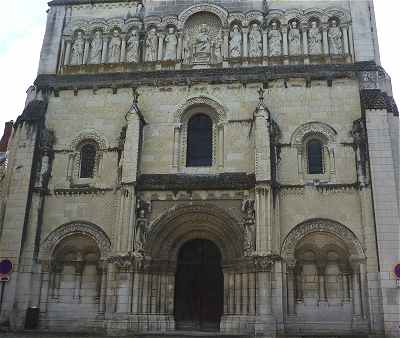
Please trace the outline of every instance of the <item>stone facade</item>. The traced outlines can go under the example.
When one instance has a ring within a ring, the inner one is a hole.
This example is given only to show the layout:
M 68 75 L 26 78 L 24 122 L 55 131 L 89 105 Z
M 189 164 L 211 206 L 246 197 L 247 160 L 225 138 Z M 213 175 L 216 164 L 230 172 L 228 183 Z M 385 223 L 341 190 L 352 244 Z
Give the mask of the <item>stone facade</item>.
M 17 331 L 32 325 L 42 331 L 96 332 L 121 335 L 206 330 L 264 337 L 331 334 L 399 337 L 399 291 L 392 267 L 399 261 L 399 184 L 398 111 L 391 94 L 390 80 L 379 63 L 372 1 L 174 1 L 54 0 L 50 4 L 38 76 L 28 95 L 26 107 L 14 125 L 5 177 L 0 183 L 0 257 L 15 263 L 10 281 L 5 284 L 0 314 L 0 324 Z M 201 155 L 207 147 L 207 165 L 191 165 L 196 130 L 191 123 L 200 115 L 209 126 L 207 137 L 201 137 Z M 193 299 L 181 292 L 202 280 L 210 288 L 196 295 L 216 318 L 210 320 Z M 190 265 L 184 260 L 192 242 L 206 256 L 214 253 L 212 264 Z M 204 269 L 215 280 L 206 280 L 193 267 Z M 38 323 L 27 319 L 32 312 L 39 311 Z M 212 301 L 207 295 L 217 291 L 221 287 Z

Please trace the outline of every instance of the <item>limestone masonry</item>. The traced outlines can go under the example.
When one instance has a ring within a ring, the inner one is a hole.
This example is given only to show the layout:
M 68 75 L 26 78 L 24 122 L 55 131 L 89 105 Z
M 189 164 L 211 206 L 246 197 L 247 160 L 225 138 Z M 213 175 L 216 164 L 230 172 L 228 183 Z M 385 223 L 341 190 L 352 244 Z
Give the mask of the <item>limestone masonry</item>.
M 0 152 L 0 259 L 13 262 L 13 272 L 0 283 L 0 329 L 6 329 L 138 336 L 170 333 L 180 338 L 184 332 L 259 337 L 333 336 L 400 337 L 400 281 L 395 279 L 394 266 L 400 262 L 399 115 L 392 95 L 390 79 L 380 64 L 373 0 L 348 1 L 167 0 L 51 0 L 37 78 L 28 93 L 25 109 L 3 139 Z

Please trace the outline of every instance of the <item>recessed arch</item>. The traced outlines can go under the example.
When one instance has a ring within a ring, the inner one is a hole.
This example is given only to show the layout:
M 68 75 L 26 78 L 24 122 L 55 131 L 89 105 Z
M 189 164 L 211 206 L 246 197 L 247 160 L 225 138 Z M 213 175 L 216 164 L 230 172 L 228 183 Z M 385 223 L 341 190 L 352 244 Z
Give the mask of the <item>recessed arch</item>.
M 71 236 L 79 234 L 80 235 L 87 236 L 95 241 L 98 246 L 100 253 L 102 259 L 106 259 L 110 255 L 111 251 L 111 242 L 106 233 L 98 226 L 94 224 L 86 222 L 73 222 L 62 225 L 50 233 L 42 243 L 40 248 L 39 257 L 40 261 L 49 261 L 53 255 L 54 251 L 59 243 L 63 240 Z
M 337 237 L 345 244 L 351 258 L 361 259 L 365 259 L 365 254 L 360 242 L 353 232 L 339 222 L 325 219 L 312 219 L 304 222 L 296 226 L 286 237 L 283 243 L 281 251 L 281 255 L 286 262 L 290 264 L 295 261 L 295 251 L 299 242 L 307 236 L 313 233 L 326 233 Z
M 180 249 L 185 242 L 196 239 L 203 239 L 212 241 L 221 251 L 222 257 L 224 262 L 232 261 L 243 256 L 243 245 L 244 237 L 243 230 L 238 221 L 224 210 L 213 205 L 205 204 L 182 206 L 170 209 L 152 223 L 150 232 L 146 243 L 145 250 L 148 255 L 155 259 L 176 261 Z

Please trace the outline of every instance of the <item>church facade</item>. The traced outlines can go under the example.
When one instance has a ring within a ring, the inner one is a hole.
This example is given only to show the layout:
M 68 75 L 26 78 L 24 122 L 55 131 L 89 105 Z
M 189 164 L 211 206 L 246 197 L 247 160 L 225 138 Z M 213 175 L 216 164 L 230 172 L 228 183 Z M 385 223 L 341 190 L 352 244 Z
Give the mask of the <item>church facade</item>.
M 260 1 L 52 0 L 49 4 L 48 18 L 37 79 L 28 92 L 25 109 L 15 123 L 0 180 L 0 259 L 9 259 L 15 267 L 4 285 L 0 311 L 0 325 L 16 330 L 90 332 L 131 335 L 196 332 L 253 337 L 344 335 L 399 337 L 400 291 L 393 269 L 399 261 L 399 154 L 398 111 L 391 92 L 390 78 L 380 65 L 373 1 Z

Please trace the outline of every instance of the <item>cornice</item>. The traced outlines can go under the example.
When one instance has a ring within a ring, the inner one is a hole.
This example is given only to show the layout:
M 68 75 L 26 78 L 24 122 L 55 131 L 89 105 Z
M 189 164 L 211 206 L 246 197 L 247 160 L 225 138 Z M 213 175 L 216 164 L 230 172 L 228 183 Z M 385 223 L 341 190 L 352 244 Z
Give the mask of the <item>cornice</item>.
M 110 3 L 121 3 L 132 2 L 135 0 L 54 0 L 49 2 L 48 3 L 49 6 L 55 6 L 74 5 L 94 4 L 103 3 L 105 4 Z
M 354 78 L 357 73 L 365 71 L 378 71 L 379 67 L 373 62 L 361 62 L 353 64 L 309 65 L 284 65 L 251 67 L 208 69 L 176 70 L 140 72 L 84 74 L 68 75 L 51 75 L 42 74 L 37 77 L 35 85 L 42 89 L 63 90 L 93 89 L 110 88 L 127 88 L 143 86 L 191 85 L 198 83 L 209 83 L 213 84 L 222 83 L 232 83 L 237 82 L 245 84 L 255 82 L 262 82 L 266 83 L 270 80 L 296 78 L 305 78 L 309 80 L 326 80 L 330 81 L 336 78 Z

